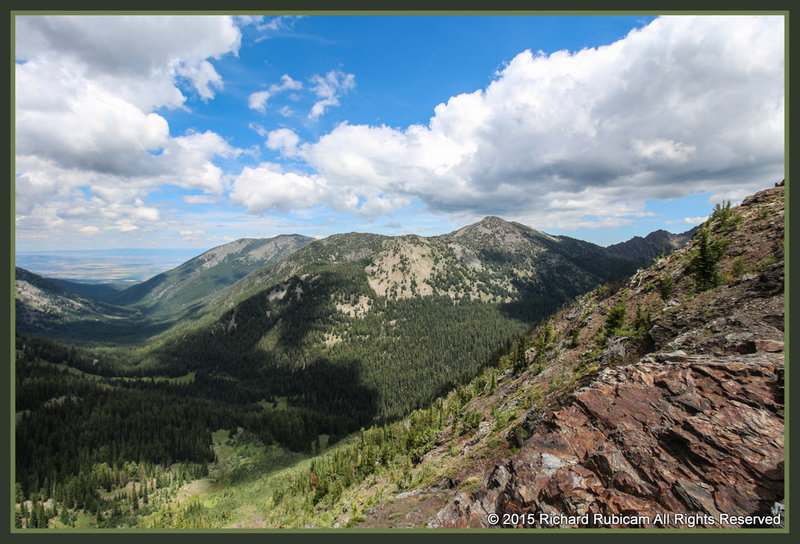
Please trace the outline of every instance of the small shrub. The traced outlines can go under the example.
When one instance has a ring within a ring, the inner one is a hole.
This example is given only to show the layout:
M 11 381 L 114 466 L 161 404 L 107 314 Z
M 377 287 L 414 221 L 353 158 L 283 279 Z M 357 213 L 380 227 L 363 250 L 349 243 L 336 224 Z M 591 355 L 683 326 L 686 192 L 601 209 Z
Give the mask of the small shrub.
M 520 448 L 526 439 L 530 437 L 530 432 L 521 424 L 519 424 L 514 426 L 511 430 L 508 435 L 509 441 L 511 444 L 512 448 Z
M 624 326 L 626 314 L 626 304 L 623 296 L 609 311 L 606 317 L 606 329 L 612 334 L 617 332 Z
M 745 219 L 740 215 L 734 213 L 731 209 L 731 201 L 726 201 L 716 205 L 712 213 L 712 225 L 714 225 L 720 230 L 736 227 Z
M 674 288 L 674 280 L 670 276 L 666 276 L 661 279 L 659 287 L 659 292 L 661 297 L 664 302 L 667 302 L 670 298 L 673 292 Z
M 756 272 L 760 272 L 773 264 L 777 263 L 777 258 L 774 256 L 769 256 L 759 260 L 756 266 Z
M 581 327 L 577 326 L 570 332 L 570 339 L 569 348 L 576 348 L 579 344 L 579 338 Z
M 458 489 L 468 495 L 470 495 L 479 489 L 482 485 L 482 481 L 480 478 L 473 476 L 463 481 L 459 484 Z
M 749 267 L 747 263 L 743 257 L 738 257 L 734 262 L 732 269 L 732 274 L 734 278 L 740 277 L 747 272 Z
M 467 413 L 462 421 L 461 434 L 465 434 L 471 430 L 477 428 L 483 420 L 483 416 L 480 412 L 472 411 Z
M 632 324 L 632 328 L 636 336 L 643 337 L 649 331 L 651 324 L 651 316 L 649 312 L 643 312 L 640 304 L 637 304 L 637 308 L 636 315 Z

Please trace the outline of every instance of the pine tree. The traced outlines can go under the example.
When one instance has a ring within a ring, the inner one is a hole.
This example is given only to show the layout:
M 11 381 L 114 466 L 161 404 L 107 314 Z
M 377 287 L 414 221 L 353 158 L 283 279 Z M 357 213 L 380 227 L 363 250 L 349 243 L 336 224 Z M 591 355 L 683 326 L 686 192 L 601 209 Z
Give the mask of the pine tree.
M 39 528 L 39 516 L 38 511 L 37 504 L 34 499 L 31 506 L 30 516 L 26 527 L 33 528 Z
M 693 257 L 688 266 L 688 270 L 694 274 L 696 289 L 700 292 L 716 287 L 719 283 L 719 275 L 717 269 L 717 264 L 721 257 L 728 242 L 728 240 L 721 239 L 712 241 L 708 226 L 705 225 L 697 231 L 697 249 Z
M 60 515 L 60 520 L 63 525 L 68 526 L 70 523 L 70 516 L 68 511 L 66 508 L 62 507 Z

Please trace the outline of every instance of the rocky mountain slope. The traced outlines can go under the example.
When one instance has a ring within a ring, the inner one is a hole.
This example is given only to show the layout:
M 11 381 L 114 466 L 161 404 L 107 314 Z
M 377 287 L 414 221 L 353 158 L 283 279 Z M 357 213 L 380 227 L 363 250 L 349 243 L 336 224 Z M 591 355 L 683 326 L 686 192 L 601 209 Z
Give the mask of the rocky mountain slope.
M 627 241 L 607 246 L 608 251 L 617 256 L 635 261 L 641 266 L 648 267 L 657 257 L 667 255 L 672 251 L 682 247 L 692 238 L 698 227 L 682 233 L 675 234 L 662 230 L 657 230 L 644 237 L 636 236 Z
M 436 444 L 413 470 L 426 487 L 403 490 L 370 511 L 361 526 L 499 527 L 520 526 L 583 527 L 712 527 L 774 526 L 773 512 L 779 512 L 784 495 L 784 189 L 782 185 L 751 196 L 734 210 L 720 205 L 687 246 L 627 279 L 583 295 L 531 333 L 524 370 L 507 369 L 493 388 L 483 383 L 469 385 L 479 393 L 462 408 L 464 414 L 476 414 L 479 422 L 468 433 L 454 424 L 440 433 Z M 493 523 L 489 514 L 499 515 L 499 523 Z
M 139 308 L 148 313 L 163 316 L 178 316 L 197 309 L 206 304 L 223 289 L 233 284 L 251 272 L 271 263 L 278 262 L 314 240 L 310 237 L 295 235 L 279 235 L 271 238 L 241 239 L 213 248 L 173 269 L 157 275 L 147 281 L 124 290 L 109 300 L 115 304 Z
M 57 284 L 63 288 L 76 294 L 102 302 L 108 303 L 122 291 L 130 287 L 120 283 L 87 283 L 55 278 L 46 278 L 50 281 Z
M 264 239 L 241 239 L 214 248 L 172 269 L 134 286 L 120 290 L 100 285 L 87 285 L 61 280 L 46 279 L 17 267 L 15 306 L 17 331 L 23 334 L 32 334 L 65 340 L 109 343 L 142 341 L 164 332 L 188 315 L 203 311 L 225 289 L 252 271 L 281 260 L 314 239 L 298 235 L 283 235 Z
M 442 296 L 456 300 L 464 299 L 507 304 L 524 297 L 531 304 L 561 302 L 600 283 L 618 278 L 635 270 L 635 264 L 628 259 L 617 257 L 598 245 L 562 236 L 551 236 L 517 223 L 511 223 L 495 217 L 488 218 L 449 234 L 427 238 L 415 235 L 393 237 L 361 233 L 337 234 L 312 243 L 280 262 L 252 273 L 222 294 L 217 308 L 229 309 L 267 287 L 284 282 L 307 271 L 356 263 L 365 274 L 374 295 L 392 300 L 406 299 L 429 295 Z
M 138 311 L 108 304 L 80 295 L 64 288 L 55 282 L 23 269 L 16 267 L 15 272 L 15 303 L 16 329 L 18 333 L 68 338 L 82 335 L 87 331 L 101 335 L 119 333 L 118 324 L 132 323 L 141 325 L 142 317 Z

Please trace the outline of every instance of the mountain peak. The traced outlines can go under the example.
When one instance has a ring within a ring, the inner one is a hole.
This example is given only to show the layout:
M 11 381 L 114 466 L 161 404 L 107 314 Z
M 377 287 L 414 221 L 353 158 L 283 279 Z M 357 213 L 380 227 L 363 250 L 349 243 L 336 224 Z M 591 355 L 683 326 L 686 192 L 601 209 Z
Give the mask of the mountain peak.
M 455 237 L 463 237 L 477 234 L 481 235 L 490 234 L 506 233 L 518 230 L 517 226 L 497 216 L 486 216 L 480 221 L 461 228 L 451 235 Z
M 489 226 L 510 225 L 510 223 L 502 218 L 497 216 L 485 216 L 478 224 Z

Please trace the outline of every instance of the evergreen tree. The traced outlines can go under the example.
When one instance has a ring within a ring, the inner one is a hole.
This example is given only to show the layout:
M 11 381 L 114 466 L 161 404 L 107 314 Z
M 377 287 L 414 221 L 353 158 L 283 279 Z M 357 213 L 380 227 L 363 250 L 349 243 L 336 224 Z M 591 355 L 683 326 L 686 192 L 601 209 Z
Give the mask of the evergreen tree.
M 716 287 L 719 283 L 719 275 L 717 269 L 717 264 L 723 253 L 728 241 L 723 239 L 712 240 L 708 225 L 704 225 L 697 232 L 697 248 L 687 268 L 695 276 L 695 288 L 700 292 Z

